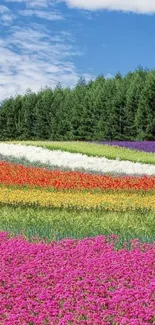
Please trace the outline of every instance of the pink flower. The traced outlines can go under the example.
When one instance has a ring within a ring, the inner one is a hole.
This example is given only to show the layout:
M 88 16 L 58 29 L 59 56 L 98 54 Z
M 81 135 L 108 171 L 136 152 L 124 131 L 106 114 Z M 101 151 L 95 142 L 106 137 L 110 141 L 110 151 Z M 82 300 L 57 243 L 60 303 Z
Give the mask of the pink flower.
M 74 240 L 70 239 L 48 244 L 42 242 L 34 243 L 30 243 L 20 236 L 15 238 L 5 233 L 0 233 L 0 325 L 112 325 L 147 325 L 154 324 L 155 316 L 155 244 L 142 244 L 136 240 L 132 241 L 132 250 L 127 250 L 126 246 L 123 249 L 116 251 L 115 247 L 118 237 L 114 236 L 107 241 L 105 237 L 101 236 L 93 238 L 86 238 L 82 240 Z

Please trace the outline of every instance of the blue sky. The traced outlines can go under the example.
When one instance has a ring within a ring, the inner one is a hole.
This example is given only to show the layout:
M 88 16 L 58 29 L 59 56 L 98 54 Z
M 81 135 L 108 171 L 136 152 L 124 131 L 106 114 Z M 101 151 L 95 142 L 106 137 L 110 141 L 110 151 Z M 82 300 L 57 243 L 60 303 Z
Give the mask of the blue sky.
M 29 88 L 36 92 L 42 87 L 48 86 L 53 87 L 59 82 L 64 86 L 74 86 L 81 74 L 88 80 L 95 77 L 99 74 L 104 74 L 107 78 L 120 71 L 123 75 L 141 65 L 148 68 L 155 68 L 155 1 L 153 0 L 9 0 L 1 0 L 0 7 L 0 100 L 12 95 L 25 92 Z

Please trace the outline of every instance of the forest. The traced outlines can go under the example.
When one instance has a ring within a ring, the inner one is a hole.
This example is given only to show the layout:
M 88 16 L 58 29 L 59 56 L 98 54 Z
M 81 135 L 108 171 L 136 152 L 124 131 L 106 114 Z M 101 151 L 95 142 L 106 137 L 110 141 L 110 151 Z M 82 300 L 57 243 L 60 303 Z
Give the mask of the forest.
M 102 74 L 94 80 L 87 82 L 81 76 L 73 90 L 69 88 L 63 88 L 60 83 L 53 89 L 46 87 L 35 93 L 29 90 L 23 95 L 18 95 L 8 98 L 1 102 L 0 109 L 0 140 L 64 140 L 84 140 L 88 141 L 113 140 L 155 140 L 155 70 L 149 70 L 138 67 L 135 72 L 130 72 L 123 76 L 118 72 L 113 78 L 106 79 Z

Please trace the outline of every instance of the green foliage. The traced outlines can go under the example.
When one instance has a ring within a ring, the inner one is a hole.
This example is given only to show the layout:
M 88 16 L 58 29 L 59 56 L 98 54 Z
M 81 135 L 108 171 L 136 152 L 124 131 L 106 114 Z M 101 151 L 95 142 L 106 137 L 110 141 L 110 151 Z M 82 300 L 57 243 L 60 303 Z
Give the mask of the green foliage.
M 137 112 L 135 117 L 137 129 L 138 138 L 141 140 L 148 139 L 146 140 L 151 140 L 155 139 L 155 71 L 151 71 L 151 72 L 147 74 L 145 83 L 143 88 L 141 91 L 141 95 L 138 103 L 138 107 Z
M 23 98 L 20 113 L 20 118 L 21 122 L 19 131 L 20 131 L 19 139 L 34 139 L 35 137 L 34 129 L 35 121 L 35 108 L 37 101 L 37 95 L 29 90 L 28 90 L 26 94 Z M 16 139 L 16 136 L 15 137 Z
M 134 74 L 131 80 L 129 87 L 127 88 L 126 97 L 126 104 L 125 113 L 126 121 L 124 130 L 127 135 L 127 140 L 129 139 L 134 140 L 139 133 L 137 121 L 138 113 L 138 108 L 140 100 L 141 93 L 144 87 L 145 83 L 146 72 L 140 69 Z M 127 85 L 128 87 L 128 82 Z
M 17 234 L 22 234 L 30 239 L 35 236 L 39 236 L 41 238 L 45 238 L 50 241 L 53 240 L 57 240 L 68 237 L 77 238 L 79 239 L 91 236 L 104 235 L 108 236 L 109 235 L 116 234 L 120 236 L 120 242 L 127 241 L 133 238 L 138 238 L 144 242 L 155 241 L 155 236 L 154 232 L 155 224 L 155 212 L 148 213 L 138 212 L 120 212 L 86 211 L 70 211 L 66 209 L 52 209 L 25 207 L 0 206 L 0 231 L 8 231 Z
M 155 70 L 148 71 L 140 67 L 134 72 L 130 72 L 124 77 L 118 72 L 115 77 L 110 79 L 106 79 L 101 75 L 94 80 L 87 83 L 82 76 L 78 81 L 76 87 L 72 89 L 66 88 L 62 88 L 60 83 L 52 90 L 46 87 L 36 94 L 28 90 L 25 95 L 7 99 L 1 103 L 0 112 L 0 140 L 50 140 L 59 141 L 82 140 L 86 141 L 91 140 L 155 140 Z

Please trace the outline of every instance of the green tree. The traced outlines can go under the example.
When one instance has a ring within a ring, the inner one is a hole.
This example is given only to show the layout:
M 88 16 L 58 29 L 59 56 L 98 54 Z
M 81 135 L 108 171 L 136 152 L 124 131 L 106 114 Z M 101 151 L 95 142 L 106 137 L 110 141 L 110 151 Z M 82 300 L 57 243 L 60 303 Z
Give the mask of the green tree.
M 21 111 L 22 119 L 21 130 L 21 134 L 20 138 L 24 140 L 28 140 L 36 138 L 35 137 L 35 107 L 37 100 L 37 95 L 29 90 L 28 90 L 26 94 L 24 95 L 22 103 Z
M 56 113 L 56 115 L 57 139 L 65 141 L 74 139 L 73 138 L 73 130 L 71 122 L 71 119 L 73 115 L 73 110 L 72 112 L 73 104 L 72 106 L 73 101 L 72 97 L 73 97 L 71 90 L 68 88 L 67 88 L 63 90 L 63 100 L 62 100 Z
M 84 122 L 84 118 L 85 102 L 85 98 L 87 91 L 87 86 L 86 82 L 84 78 L 80 77 L 76 86 L 74 90 L 73 91 L 74 110 L 74 114 L 72 117 L 71 123 L 73 128 L 73 138 L 76 140 L 85 140 L 85 138 L 82 138 L 83 131 L 82 130 L 82 126 Z
M 146 139 L 151 140 L 155 139 L 155 71 L 150 71 L 152 72 L 147 73 L 146 81 L 144 86 L 141 92 L 141 95 L 139 100 L 137 112 L 135 118 L 135 122 L 137 129 L 137 138 L 141 140 L 142 140 Z
M 51 133 L 52 129 L 51 130 L 52 119 L 54 118 L 52 115 L 53 92 L 51 89 L 46 87 L 45 89 L 41 91 L 38 95 L 38 99 L 35 106 L 35 116 L 34 131 L 36 139 L 48 139 L 51 137 Z
M 62 88 L 60 82 L 55 88 L 53 92 L 53 100 L 51 106 L 51 112 L 52 116 L 51 123 L 51 132 L 50 139 L 53 140 L 61 140 L 61 136 L 59 132 L 60 132 L 59 122 L 62 118 L 61 114 L 62 106 L 62 105 L 64 101 L 64 91 Z
M 137 134 L 137 130 L 136 126 L 135 117 L 136 116 L 140 98 L 142 92 L 145 84 L 145 80 L 146 78 L 147 72 L 141 69 L 140 69 L 136 71 L 133 76 L 130 84 L 128 83 L 127 82 L 128 87 L 126 97 L 125 119 L 126 121 L 124 131 L 126 135 L 126 139 L 133 140 L 136 138 Z
M 16 115 L 14 102 L 14 98 L 11 97 L 3 102 L 3 105 L 1 109 L 0 125 L 1 129 L 1 137 L 2 139 L 11 140 L 15 139 L 17 137 L 16 122 Z
M 114 79 L 113 80 L 113 85 L 111 97 L 111 107 L 109 116 L 108 121 L 109 126 L 111 135 L 111 140 L 124 140 L 124 136 L 125 116 L 125 112 L 126 94 L 125 83 L 120 73 L 117 73 Z
M 3 140 L 14 139 L 14 134 L 15 130 L 13 116 L 12 112 L 12 108 L 13 98 L 9 98 L 9 99 L 4 100 L 1 106 L 0 113 L 0 139 Z M 11 126 L 11 131 L 10 129 Z

